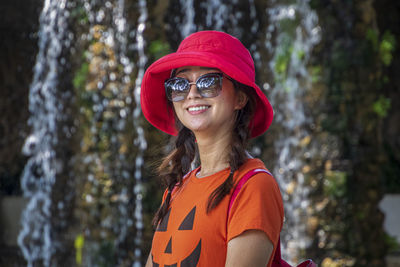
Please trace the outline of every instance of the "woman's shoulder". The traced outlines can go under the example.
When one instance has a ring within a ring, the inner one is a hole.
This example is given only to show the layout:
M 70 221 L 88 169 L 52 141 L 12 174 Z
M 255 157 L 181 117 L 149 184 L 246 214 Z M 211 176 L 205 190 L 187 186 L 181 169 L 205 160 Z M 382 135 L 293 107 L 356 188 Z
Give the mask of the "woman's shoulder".
M 235 179 L 235 183 L 237 182 L 249 172 L 253 170 L 263 170 L 254 174 L 254 176 L 249 180 L 253 180 L 252 183 L 256 183 L 258 184 L 260 183 L 266 185 L 272 185 L 277 188 L 278 188 L 278 184 L 277 182 L 271 173 L 265 166 L 263 162 L 260 159 L 256 158 L 249 158 L 238 170 L 235 174 L 234 181 Z

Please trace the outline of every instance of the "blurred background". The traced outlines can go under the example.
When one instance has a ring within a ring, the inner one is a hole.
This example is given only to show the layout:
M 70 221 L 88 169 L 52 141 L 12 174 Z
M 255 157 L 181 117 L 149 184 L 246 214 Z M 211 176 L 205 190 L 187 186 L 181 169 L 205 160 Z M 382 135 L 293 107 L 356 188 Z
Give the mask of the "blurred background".
M 0 266 L 143 266 L 149 251 L 153 230 L 149 222 L 160 203 L 163 187 L 154 171 L 168 150 L 169 136 L 155 129 L 142 116 L 140 106 L 140 84 L 146 67 L 160 57 L 176 50 L 182 38 L 195 31 L 209 29 L 222 30 L 239 38 L 250 51 L 256 64 L 256 80 L 274 106 L 275 116 L 272 126 L 264 135 L 253 140 L 249 148 L 251 154 L 262 159 L 279 182 L 285 205 L 285 224 L 281 237 L 283 257 L 294 264 L 305 258 L 312 258 L 321 266 L 400 266 L 400 75 L 400 2 L 396 0 L 197 0 L 29 0 L 13 0 L 0 2 Z

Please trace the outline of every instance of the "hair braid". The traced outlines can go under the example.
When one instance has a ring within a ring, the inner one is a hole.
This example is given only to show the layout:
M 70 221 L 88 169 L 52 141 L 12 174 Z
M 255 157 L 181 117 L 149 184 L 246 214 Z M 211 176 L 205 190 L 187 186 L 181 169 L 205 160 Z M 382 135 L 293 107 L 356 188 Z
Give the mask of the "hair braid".
M 195 156 L 196 147 L 194 135 L 189 129 L 178 123 L 180 130 L 177 137 L 175 141 L 175 148 L 170 154 L 166 156 L 158 169 L 158 173 L 163 183 L 167 188 L 168 190 L 166 198 L 156 213 L 152 223 L 155 228 L 168 212 L 172 191 L 176 185 L 179 186 L 181 185 L 183 177 L 186 173 L 190 171 L 191 163 Z
M 246 90 L 245 86 L 241 84 L 241 85 L 236 86 L 237 89 L 245 92 L 248 97 L 248 102 L 244 108 L 238 111 L 237 116 L 234 127 L 230 144 L 229 161 L 230 169 L 230 173 L 226 180 L 217 188 L 211 193 L 208 200 L 207 209 L 207 213 L 211 212 L 222 200 L 226 195 L 229 195 L 234 185 L 233 178 L 233 173 L 239 169 L 241 165 L 245 163 L 248 157 L 246 150 L 247 143 L 250 135 L 251 130 L 249 126 L 249 122 L 250 122 L 254 113 L 255 99 L 249 92 L 251 92 L 250 90 Z

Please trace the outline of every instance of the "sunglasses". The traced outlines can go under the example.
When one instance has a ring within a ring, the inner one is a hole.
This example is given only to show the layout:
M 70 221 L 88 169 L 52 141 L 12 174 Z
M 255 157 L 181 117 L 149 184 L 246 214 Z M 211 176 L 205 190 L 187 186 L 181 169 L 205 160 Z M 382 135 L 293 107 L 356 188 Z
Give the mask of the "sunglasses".
M 199 77 L 195 82 L 189 82 L 187 79 L 179 77 L 175 77 L 167 79 L 164 83 L 167 97 L 170 101 L 177 102 L 185 100 L 190 91 L 191 85 L 195 84 L 200 95 L 205 98 L 212 98 L 217 96 L 220 94 L 222 87 L 222 80 L 224 76 L 233 81 L 230 77 L 228 77 L 222 73 L 209 73 Z

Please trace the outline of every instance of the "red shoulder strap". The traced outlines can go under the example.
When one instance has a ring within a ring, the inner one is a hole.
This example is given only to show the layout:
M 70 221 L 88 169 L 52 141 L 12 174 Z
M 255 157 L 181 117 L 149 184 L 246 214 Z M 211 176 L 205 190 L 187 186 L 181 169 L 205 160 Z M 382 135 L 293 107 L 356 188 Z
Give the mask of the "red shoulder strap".
M 244 184 L 253 176 L 258 173 L 262 173 L 263 172 L 272 175 L 268 170 L 264 169 L 253 169 L 246 173 L 237 183 L 231 196 L 228 208 L 228 217 L 234 201 Z M 279 237 L 277 245 L 277 249 L 275 251 L 273 262 L 273 266 L 279 266 L 286 267 L 286 266 L 290 267 L 291 266 L 281 259 L 280 241 L 280 237 Z

